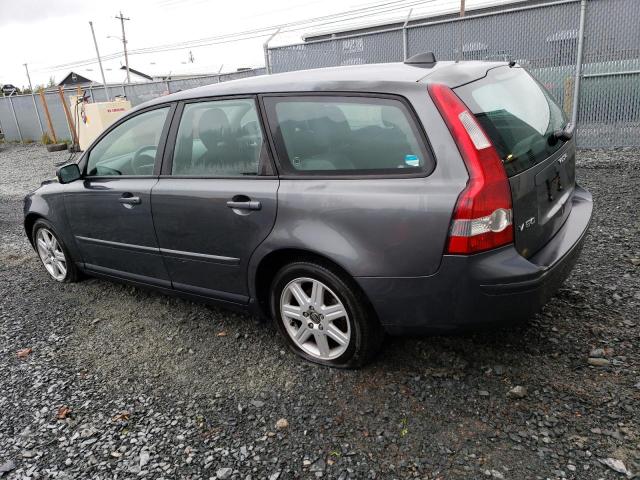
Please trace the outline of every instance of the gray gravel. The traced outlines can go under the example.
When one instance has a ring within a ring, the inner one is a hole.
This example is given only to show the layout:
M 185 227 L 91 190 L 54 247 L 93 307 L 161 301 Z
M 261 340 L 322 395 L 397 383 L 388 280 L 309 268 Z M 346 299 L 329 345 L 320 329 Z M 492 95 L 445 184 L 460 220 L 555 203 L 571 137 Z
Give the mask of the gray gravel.
M 595 195 L 595 220 L 582 257 L 563 289 L 528 326 L 470 336 L 392 339 L 374 364 L 360 371 L 339 371 L 308 365 L 288 353 L 272 325 L 256 323 L 248 317 L 129 287 L 93 279 L 66 286 L 50 281 L 26 241 L 21 226 L 22 195 L 53 173 L 53 165 L 69 153 L 48 154 L 42 146 L 0 145 L 0 478 L 94 478 L 275 479 L 310 478 L 486 478 L 490 479 L 559 478 L 591 479 L 632 477 L 640 471 L 640 214 L 640 150 L 581 151 L 577 179 Z

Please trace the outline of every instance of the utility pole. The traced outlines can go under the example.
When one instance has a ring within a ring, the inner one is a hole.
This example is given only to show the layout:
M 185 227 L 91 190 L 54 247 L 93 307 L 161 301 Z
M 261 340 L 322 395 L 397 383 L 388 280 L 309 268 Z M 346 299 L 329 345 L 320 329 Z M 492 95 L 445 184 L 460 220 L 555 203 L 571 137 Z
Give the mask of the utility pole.
M 127 42 L 125 32 L 124 21 L 130 19 L 123 16 L 121 10 L 119 15 L 114 18 L 121 20 L 122 34 L 122 41 L 124 49 L 125 63 L 126 67 L 127 79 L 127 83 L 130 83 L 130 75 L 128 58 L 127 47 Z
M 23 64 L 25 68 L 30 90 L 33 94 L 33 89 L 32 84 L 30 78 L 28 67 L 28 64 L 26 63 L 24 64 Z
M 100 55 L 99 53 L 98 46 L 93 26 L 92 21 L 88 21 L 90 26 L 95 47 L 98 61 L 101 74 L 103 82 L 104 90 L 105 88 L 106 101 L 110 101 L 110 97 L 108 88 L 104 73 Z

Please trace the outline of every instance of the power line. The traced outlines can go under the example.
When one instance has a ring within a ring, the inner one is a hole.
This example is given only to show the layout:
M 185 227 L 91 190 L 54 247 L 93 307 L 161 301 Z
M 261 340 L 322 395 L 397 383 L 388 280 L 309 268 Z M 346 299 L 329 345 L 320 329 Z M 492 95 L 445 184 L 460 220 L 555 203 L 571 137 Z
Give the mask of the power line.
M 308 28 L 328 25 L 345 22 L 351 20 L 383 14 L 417 5 L 433 2 L 437 0 L 393 0 L 365 7 L 337 13 L 275 25 L 249 30 L 188 41 L 143 48 L 129 51 L 128 54 L 135 55 L 156 53 L 208 46 L 212 45 L 246 40 L 263 37 L 271 33 L 274 29 L 281 28 L 283 33 L 297 31 Z M 88 65 L 96 63 L 96 59 L 92 58 L 51 66 L 39 71 L 64 69 Z M 111 60 L 121 57 L 119 52 L 102 56 L 104 60 Z
M 312 25 L 314 28 L 339 23 L 350 20 L 387 13 L 407 8 L 408 7 L 419 5 L 435 1 L 436 0 L 413 0 L 412 2 L 403 4 L 401 7 L 395 7 L 366 14 L 360 14 L 349 18 L 323 22 Z M 234 39 L 227 39 L 227 37 L 222 37 L 222 41 L 214 41 L 190 45 L 194 48 L 197 48 L 221 43 L 225 43 L 263 37 L 268 33 L 271 33 L 271 29 L 267 29 L 267 33 L 261 33 L 253 36 Z M 143 49 L 136 51 L 137 54 L 154 53 L 177 50 L 189 48 L 185 46 L 177 46 L 175 47 L 169 47 L 165 48 L 161 47 L 155 47 L 147 51 Z M 281 33 L 288 33 L 310 28 L 308 25 L 293 28 L 283 29 L 282 28 Z
M 321 21 L 357 14 L 359 14 L 357 18 L 384 13 L 391 10 L 381 10 L 363 15 L 358 13 L 383 8 L 392 5 L 402 4 L 396 9 L 406 8 L 405 3 L 412 0 L 394 0 L 370 6 L 333 14 L 276 25 L 238 32 L 193 40 L 162 45 L 134 50 L 130 54 L 153 53 L 164 51 L 170 51 L 167 49 L 179 49 L 176 47 L 207 46 L 207 42 L 235 37 L 245 37 L 251 34 L 261 34 L 250 38 L 254 38 L 268 35 L 274 30 L 278 28 L 284 29 L 288 27 L 304 25 Z M 93 58 L 80 61 L 67 63 L 48 67 L 51 69 L 58 69 L 74 66 L 78 63 L 86 64 L 94 62 Z M 104 56 L 105 59 L 113 59 L 118 58 L 121 54 L 116 53 Z M 355 17 L 350 17 L 341 19 L 331 23 L 351 20 Z M 427 0 L 427 2 L 422 1 L 416 3 L 429 3 L 435 0 Z M 294 31 L 300 29 L 290 29 L 289 31 Z M 307 25 L 301 28 L 309 28 Z
M 132 55 L 164 52 L 184 49 L 193 47 L 195 48 L 217 44 L 246 40 L 263 37 L 271 33 L 274 28 L 278 28 L 278 26 L 271 26 L 262 28 L 183 42 L 162 45 L 134 50 L 129 52 Z M 303 25 L 298 28 L 290 28 L 282 32 L 291 32 L 312 27 L 308 24 L 321 19 L 337 18 L 337 20 L 311 25 L 315 27 L 343 22 L 359 18 L 376 15 L 389 12 L 407 7 L 413 5 L 424 3 L 429 3 L 436 0 L 419 1 L 415 1 L 391 8 L 380 10 L 380 7 L 409 1 L 411 0 L 395 0 L 397 1 L 383 3 L 369 8 L 375 8 L 379 10 L 364 14 L 357 13 L 363 9 L 359 9 L 316 18 L 283 24 L 285 26 L 290 26 Z M 92 58 L 48 67 L 48 70 L 57 70 L 79 66 L 83 66 L 95 63 L 95 59 Z M 121 53 L 114 53 L 102 57 L 106 60 L 112 60 L 120 57 Z M 358 14 L 358 17 L 353 17 L 339 18 L 344 16 Z
M 407 7 L 409 2 L 414 2 L 410 5 L 417 4 L 430 3 L 436 0 L 393 0 L 369 6 L 308 19 L 304 19 L 240 32 L 182 42 L 151 47 L 152 49 L 171 48 L 188 44 L 191 45 L 198 43 L 207 42 L 232 36 L 238 36 L 263 32 L 269 33 L 279 28 L 283 31 L 295 31 L 301 28 L 291 28 L 291 27 L 302 26 L 302 28 L 309 28 L 308 24 L 320 22 L 328 20 L 336 20 L 330 23 L 337 23 L 367 16 L 375 15 Z M 346 16 L 350 18 L 339 18 Z M 357 17 L 352 16 L 357 14 Z

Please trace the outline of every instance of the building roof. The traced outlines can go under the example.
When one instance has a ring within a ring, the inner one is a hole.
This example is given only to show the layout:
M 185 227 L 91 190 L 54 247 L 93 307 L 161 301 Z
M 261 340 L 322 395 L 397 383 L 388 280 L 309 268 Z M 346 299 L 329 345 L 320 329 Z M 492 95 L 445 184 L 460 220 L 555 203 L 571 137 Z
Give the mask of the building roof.
M 129 67 L 129 72 L 147 80 L 152 81 L 153 77 L 133 68 Z M 127 66 L 121 66 L 120 69 L 125 71 L 127 70 Z
M 62 81 L 57 84 L 60 86 L 72 86 L 85 84 L 89 83 L 93 83 L 93 81 L 81 75 L 72 71 L 67 74 Z

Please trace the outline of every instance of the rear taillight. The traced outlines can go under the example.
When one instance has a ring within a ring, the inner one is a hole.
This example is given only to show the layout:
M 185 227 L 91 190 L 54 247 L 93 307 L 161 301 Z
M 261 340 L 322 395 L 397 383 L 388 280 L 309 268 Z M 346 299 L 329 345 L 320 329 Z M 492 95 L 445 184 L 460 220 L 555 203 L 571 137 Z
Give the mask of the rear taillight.
M 513 242 L 512 211 L 511 192 L 506 174 L 497 152 L 484 131 L 473 115 L 459 97 L 449 87 L 439 84 L 431 84 L 428 88 L 430 95 L 448 127 L 457 145 L 469 173 L 469 180 L 466 187 L 458 197 L 450 229 L 447 250 L 448 254 L 470 254 L 499 247 Z

